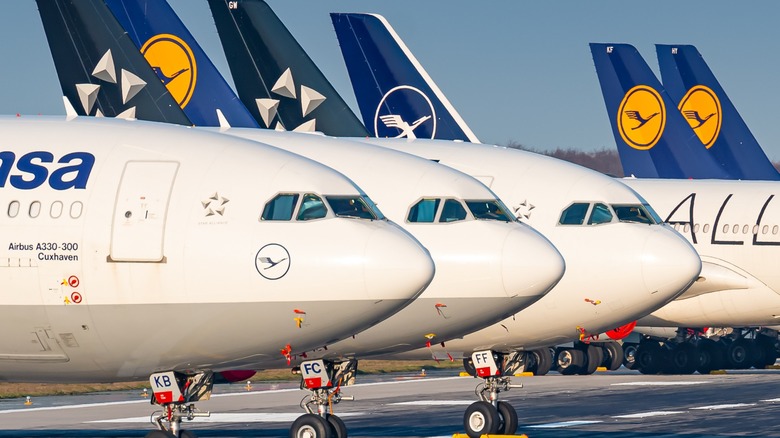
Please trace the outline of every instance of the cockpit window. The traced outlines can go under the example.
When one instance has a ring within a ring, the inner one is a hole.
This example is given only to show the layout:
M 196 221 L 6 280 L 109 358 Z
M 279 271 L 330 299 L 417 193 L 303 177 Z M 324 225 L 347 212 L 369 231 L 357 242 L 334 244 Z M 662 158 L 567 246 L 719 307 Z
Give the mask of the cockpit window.
M 302 221 L 323 218 L 327 215 L 327 209 L 324 203 L 320 197 L 314 194 L 304 194 L 302 200 L 296 219 Z
M 647 224 L 656 224 L 661 222 L 655 213 L 655 211 L 652 215 L 644 205 L 636 204 L 630 205 L 614 205 L 612 206 L 620 222 L 627 222 Z
M 607 205 L 600 203 L 596 203 L 592 210 L 588 221 L 588 225 L 594 225 L 599 224 L 608 223 L 612 221 L 613 215 L 610 209 Z
M 447 199 L 444 204 L 440 215 L 439 222 L 452 222 L 465 220 L 467 216 L 467 212 L 463 206 L 458 200 L 452 199 Z
M 590 205 L 589 203 L 574 203 L 565 209 L 562 213 L 558 224 L 565 225 L 582 225 L 584 221 L 585 217 Z
M 408 222 L 415 223 L 433 223 L 440 201 L 440 199 L 422 199 L 412 206 L 407 217 Z
M 337 217 L 350 217 L 366 219 L 383 219 L 384 217 L 371 201 L 360 196 L 326 196 L 326 199 Z
M 295 208 L 300 194 L 279 194 L 268 202 L 265 206 L 261 218 L 262 220 L 285 221 L 291 220 Z
M 503 204 L 496 200 L 476 201 L 471 201 L 467 200 L 466 203 L 469 209 L 476 219 L 491 220 L 497 220 L 507 222 L 513 222 L 514 218 L 509 215 L 506 208 Z

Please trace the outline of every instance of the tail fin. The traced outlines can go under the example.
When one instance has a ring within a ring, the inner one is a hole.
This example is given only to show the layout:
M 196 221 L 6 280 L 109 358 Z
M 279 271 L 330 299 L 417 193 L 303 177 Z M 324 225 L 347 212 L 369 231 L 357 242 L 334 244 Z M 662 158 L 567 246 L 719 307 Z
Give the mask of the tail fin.
M 272 128 L 280 121 L 285 128 L 300 130 L 317 130 L 333 136 L 364 137 L 368 134 L 362 124 L 279 19 L 265 2 L 258 0 L 208 0 L 239 96 L 261 126 Z
M 675 111 L 673 103 L 649 67 L 635 48 L 626 44 L 601 44 L 591 43 L 590 47 L 601 86 L 625 175 L 650 178 L 713 178 L 728 179 L 730 175 L 718 165 L 692 130 L 679 111 Z
M 218 110 L 222 113 L 232 127 L 259 127 L 248 110 L 241 102 L 171 7 L 163 0 L 103 0 L 136 45 L 136 51 L 140 50 L 159 78 L 166 86 L 192 123 L 199 126 L 220 126 Z
M 165 87 L 159 80 L 102 0 L 37 0 L 37 4 L 65 98 L 80 115 L 100 115 L 110 117 L 128 117 L 187 125 L 191 124 Z
M 432 138 L 478 142 L 476 137 L 387 21 L 382 16 L 370 14 L 331 13 L 332 19 L 365 125 L 371 134 L 380 137 L 408 137 Z
M 756 140 L 697 49 L 691 45 L 656 45 L 656 49 L 663 83 L 665 88 L 697 135 L 717 161 L 734 177 L 740 179 L 765 180 L 780 180 L 780 176 Z

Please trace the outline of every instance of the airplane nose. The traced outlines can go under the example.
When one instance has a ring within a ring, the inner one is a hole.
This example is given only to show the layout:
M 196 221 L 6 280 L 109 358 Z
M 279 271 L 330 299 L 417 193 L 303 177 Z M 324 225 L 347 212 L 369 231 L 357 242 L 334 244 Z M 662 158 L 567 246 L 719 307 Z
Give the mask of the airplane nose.
M 375 231 L 371 236 L 366 246 L 364 255 L 365 265 L 365 279 L 368 286 L 367 290 L 371 299 L 380 300 L 401 300 L 410 302 L 426 289 L 434 277 L 435 269 L 434 263 L 427 249 L 420 244 L 414 237 L 394 224 Z
M 533 300 L 540 298 L 550 290 L 562 277 L 565 271 L 565 261 L 553 244 L 542 235 L 526 225 L 521 226 L 507 235 L 502 255 L 502 272 L 504 287 L 508 296 L 526 297 Z
M 659 227 L 650 227 L 651 232 L 646 241 L 642 258 L 642 272 L 645 284 L 649 293 L 653 294 L 660 293 L 664 295 L 669 295 L 669 300 L 673 299 L 683 292 L 699 276 L 702 266 L 701 260 L 698 254 L 691 244 L 676 232 L 670 229 Z

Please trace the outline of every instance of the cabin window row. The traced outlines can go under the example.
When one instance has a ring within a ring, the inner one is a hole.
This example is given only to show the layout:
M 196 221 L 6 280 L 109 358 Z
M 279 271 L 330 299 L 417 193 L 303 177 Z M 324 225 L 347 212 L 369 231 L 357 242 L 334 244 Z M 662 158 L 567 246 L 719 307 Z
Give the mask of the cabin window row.
M 45 211 L 44 205 L 39 201 L 32 201 L 27 208 L 23 208 L 23 204 L 17 200 L 13 200 L 8 204 L 7 215 L 10 218 L 16 218 L 22 215 L 22 217 L 37 218 Z M 48 215 L 55 220 L 66 215 L 74 219 L 81 217 L 83 210 L 83 203 L 80 201 L 74 201 L 67 209 L 63 201 L 53 201 L 48 209 Z
M 780 232 L 780 226 L 776 225 L 764 225 L 760 226 L 757 224 L 751 225 L 725 224 L 720 227 L 719 232 L 723 234 L 751 234 L 756 235 L 760 234 L 765 235 L 769 234 L 776 235 Z M 704 224 L 701 228 L 699 223 L 693 225 L 693 232 L 698 233 L 700 229 L 704 233 L 706 234 L 710 232 L 711 228 L 710 224 Z M 687 233 L 691 231 L 691 227 L 690 224 L 685 224 L 675 223 L 674 226 L 675 230 Z

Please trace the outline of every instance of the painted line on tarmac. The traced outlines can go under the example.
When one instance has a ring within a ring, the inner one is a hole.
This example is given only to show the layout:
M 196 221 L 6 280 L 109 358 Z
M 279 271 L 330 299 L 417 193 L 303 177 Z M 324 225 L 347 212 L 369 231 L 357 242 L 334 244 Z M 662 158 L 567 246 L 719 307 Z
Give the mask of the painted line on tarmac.
M 755 406 L 757 403 L 736 403 L 734 404 L 728 404 L 714 405 L 697 407 L 689 408 L 692 410 L 714 410 L 729 409 L 747 407 Z
M 552 423 L 541 424 L 533 425 L 525 425 L 521 427 L 537 429 L 546 429 L 561 428 L 601 423 L 604 421 L 596 420 L 589 420 L 591 421 L 583 420 L 578 421 L 568 421 Z
M 649 412 L 640 413 L 621 415 L 614 416 L 611 418 L 620 419 L 631 419 L 646 418 L 658 416 L 663 416 L 681 414 L 686 413 L 683 411 L 651 411 Z
M 209 417 L 196 417 L 191 421 L 198 423 L 258 423 L 281 422 L 292 422 L 302 415 L 299 411 L 296 413 L 214 413 Z M 90 421 L 86 423 L 150 423 L 150 416 L 144 416 Z M 364 415 L 361 413 L 339 413 L 339 417 L 345 418 L 348 417 L 354 417 Z
M 697 385 L 711 383 L 708 381 L 690 381 L 668 382 L 641 381 L 639 382 L 630 382 L 614 383 L 609 386 L 680 386 Z
M 413 401 L 391 403 L 388 405 L 408 405 L 431 406 L 454 406 L 469 405 L 475 402 L 474 400 L 419 400 Z
M 772 403 L 776 402 L 780 402 L 780 398 L 774 398 L 776 399 L 771 399 L 761 400 L 761 402 L 768 402 Z

